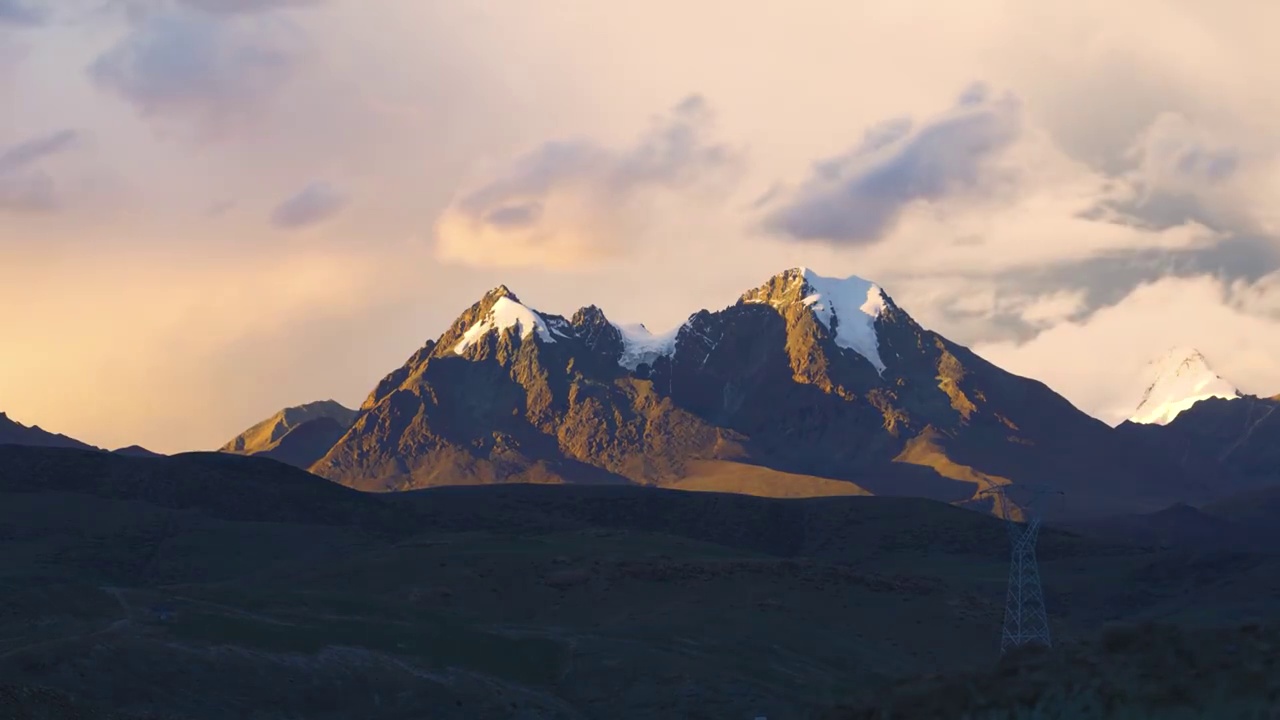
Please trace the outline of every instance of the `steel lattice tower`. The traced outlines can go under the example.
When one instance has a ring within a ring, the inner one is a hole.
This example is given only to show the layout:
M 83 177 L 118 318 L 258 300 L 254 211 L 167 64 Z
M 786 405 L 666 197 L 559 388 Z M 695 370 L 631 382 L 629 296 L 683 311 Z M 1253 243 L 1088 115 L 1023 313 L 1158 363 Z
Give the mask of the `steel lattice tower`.
M 1044 494 L 1062 495 L 1057 491 L 1036 490 L 1033 501 L 1024 506 L 1017 506 L 1009 499 L 1006 487 L 1000 486 L 983 491 L 995 498 L 999 513 L 1007 522 L 1012 549 L 1006 603 L 1001 636 L 1001 654 L 1006 653 L 1009 649 L 1031 644 L 1051 646 L 1050 630 L 1042 590 L 1036 555 L 1036 543 L 1042 520 L 1037 501 Z M 1014 518 L 1014 507 L 1021 509 L 1026 521 L 1024 525 Z

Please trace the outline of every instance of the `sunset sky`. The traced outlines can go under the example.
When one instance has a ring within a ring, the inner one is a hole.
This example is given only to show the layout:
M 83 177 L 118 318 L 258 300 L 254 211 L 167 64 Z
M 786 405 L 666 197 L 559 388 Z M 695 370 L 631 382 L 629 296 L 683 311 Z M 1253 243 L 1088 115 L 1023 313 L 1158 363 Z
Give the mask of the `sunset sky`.
M 856 274 L 879 283 L 915 319 L 1012 371 L 1042 379 L 1086 411 L 1113 422 L 1136 406 L 1140 368 L 1175 344 L 1199 347 L 1218 372 L 1250 393 L 1280 394 L 1280 163 L 1279 4 L 1249 0 L 851 0 L 603 2 L 596 0 L 0 0 L 0 411 L 106 448 L 136 443 L 164 452 L 212 448 L 282 407 L 329 397 L 356 407 L 375 384 L 491 287 L 505 283 L 533 308 L 563 314 L 595 302 L 613 319 L 667 330 L 701 307 L 720 308 L 780 270 L 803 264 L 829 276 Z

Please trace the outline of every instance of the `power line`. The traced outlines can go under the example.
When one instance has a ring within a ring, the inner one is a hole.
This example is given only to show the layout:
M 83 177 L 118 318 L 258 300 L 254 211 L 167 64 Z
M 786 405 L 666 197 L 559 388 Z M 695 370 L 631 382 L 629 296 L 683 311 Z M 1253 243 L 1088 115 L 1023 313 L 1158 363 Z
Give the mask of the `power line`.
M 1013 503 L 1008 494 L 1009 486 L 997 486 L 983 491 L 978 495 L 990 495 L 996 502 L 998 512 L 1006 521 L 1011 542 L 1011 557 L 1005 610 L 1001 634 L 1001 655 L 1013 648 L 1034 644 L 1051 647 L 1051 637 L 1035 550 L 1042 519 L 1041 500 L 1048 495 L 1064 496 L 1060 491 L 1019 486 L 1033 495 L 1030 501 L 1022 504 Z M 1023 522 L 1019 522 L 1017 515 L 1022 515 Z

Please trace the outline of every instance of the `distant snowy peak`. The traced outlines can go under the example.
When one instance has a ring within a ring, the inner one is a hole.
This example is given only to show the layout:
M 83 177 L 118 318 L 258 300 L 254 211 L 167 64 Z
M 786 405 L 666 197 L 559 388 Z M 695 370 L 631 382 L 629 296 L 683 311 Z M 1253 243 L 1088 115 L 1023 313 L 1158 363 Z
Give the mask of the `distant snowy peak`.
M 1139 405 L 1130 421 L 1135 423 L 1165 425 L 1197 402 L 1212 398 L 1234 399 L 1242 395 L 1236 388 L 1213 371 L 1201 353 L 1193 348 L 1179 347 L 1171 350 L 1162 357 L 1148 365 L 1145 377 L 1146 389 Z
M 741 302 L 768 304 L 779 309 L 798 302 L 810 308 L 822 324 L 831 331 L 837 345 L 854 351 L 868 360 L 882 374 L 886 367 L 881 358 L 875 323 L 888 307 L 888 298 L 879 286 L 860 277 L 834 278 L 822 276 L 807 268 L 801 267 L 785 271 L 774 277 L 766 284 L 743 295 Z
M 464 333 L 454 347 L 454 353 L 463 354 L 466 350 L 491 332 L 499 332 L 512 327 L 523 340 L 536 333 L 539 340 L 548 343 L 556 342 L 551 327 L 541 314 L 523 304 L 503 286 L 490 293 L 493 297 L 489 308 Z

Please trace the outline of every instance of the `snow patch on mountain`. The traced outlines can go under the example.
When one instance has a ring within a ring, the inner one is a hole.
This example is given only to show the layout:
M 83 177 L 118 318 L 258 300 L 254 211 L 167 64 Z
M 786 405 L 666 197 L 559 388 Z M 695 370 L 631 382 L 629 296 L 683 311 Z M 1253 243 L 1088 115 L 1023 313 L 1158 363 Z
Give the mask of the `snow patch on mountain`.
M 1137 410 L 1129 420 L 1135 423 L 1165 425 L 1197 402 L 1212 398 L 1233 399 L 1242 396 L 1236 388 L 1213 371 L 1201 353 L 1193 348 L 1179 347 L 1171 350 L 1161 358 L 1149 364 L 1146 370 L 1146 389 Z
M 837 345 L 853 350 L 867 359 L 882 374 L 886 368 L 879 353 L 875 322 L 887 307 L 885 295 L 879 286 L 856 276 L 840 279 L 821 276 L 806 268 L 800 268 L 800 273 L 811 292 L 801 301 L 813 310 L 821 322 L 833 331 Z
M 455 353 L 462 354 L 472 345 L 491 332 L 515 328 L 522 339 L 527 338 L 536 332 L 540 340 L 552 344 L 555 340 L 545 320 L 537 312 L 526 306 L 507 297 L 501 297 L 496 300 L 488 313 L 465 332 L 462 338 L 454 347 Z
M 551 332 L 556 335 L 566 338 L 573 338 L 573 328 L 572 324 L 562 317 L 557 316 L 553 316 L 545 319 Z
M 642 324 L 614 324 L 622 336 L 623 351 L 619 361 L 620 365 L 634 372 L 640 364 L 653 365 L 657 358 L 674 354 L 679 327 L 665 333 L 657 334 L 652 333 Z

